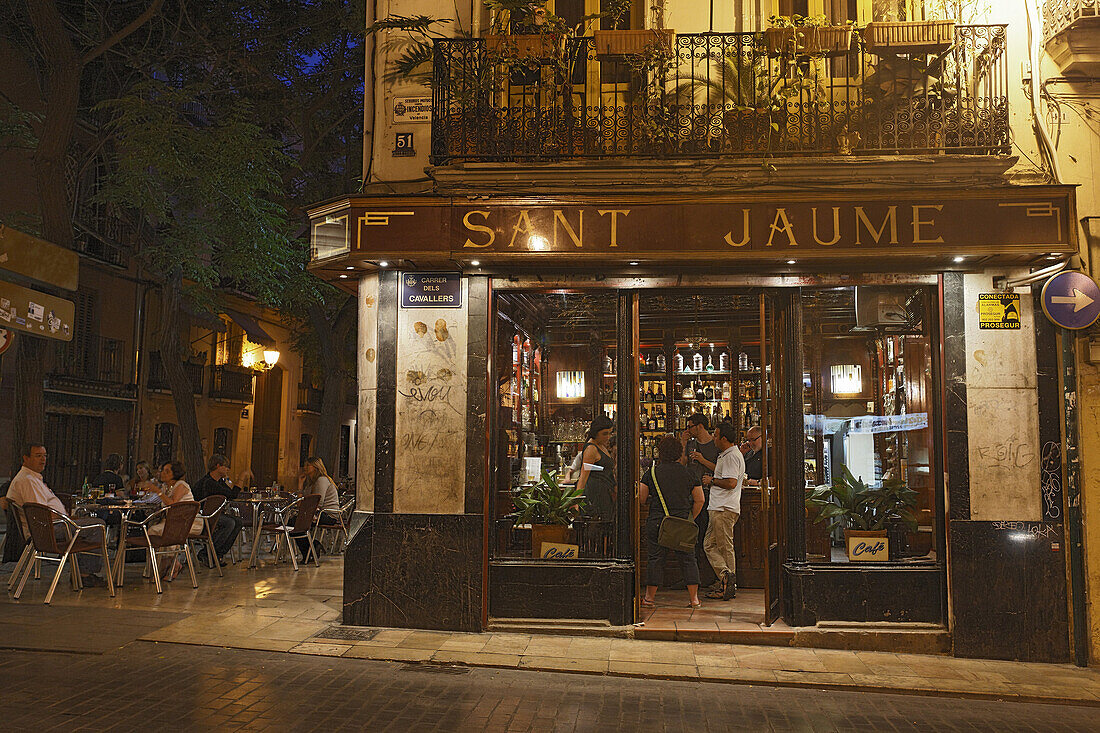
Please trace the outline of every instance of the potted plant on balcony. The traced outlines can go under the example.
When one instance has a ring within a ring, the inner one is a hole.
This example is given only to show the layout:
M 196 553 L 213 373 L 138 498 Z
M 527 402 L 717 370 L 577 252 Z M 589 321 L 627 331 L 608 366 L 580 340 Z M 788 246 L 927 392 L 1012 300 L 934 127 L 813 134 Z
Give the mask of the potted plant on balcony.
M 524 63 L 541 63 L 562 57 L 566 38 L 571 30 L 565 21 L 547 10 L 543 2 L 532 2 L 528 0 L 484 0 L 484 4 L 493 12 L 494 16 L 490 31 L 484 38 L 486 49 L 490 55 L 502 59 L 514 60 Z
M 598 58 L 610 58 L 644 53 L 649 46 L 656 46 L 671 52 L 675 41 L 675 30 L 664 28 L 664 0 L 658 0 L 653 7 L 655 18 L 655 27 L 642 29 L 620 28 L 629 17 L 629 12 L 632 4 L 631 0 L 611 0 L 608 11 L 604 14 L 612 20 L 613 29 L 608 30 L 596 29 L 593 35 L 593 44 Z
M 808 16 L 794 14 L 790 16 L 773 15 L 769 19 L 769 27 L 765 32 L 769 54 L 774 57 L 791 57 L 803 55 L 814 56 L 832 56 L 846 54 L 850 51 L 854 25 L 850 23 L 839 25 L 829 25 L 824 15 Z
M 573 486 L 564 486 L 558 483 L 558 476 L 543 469 L 540 481 L 520 487 L 513 499 L 516 508 L 515 525 L 529 524 L 531 528 L 532 549 L 533 557 L 541 557 L 541 544 L 546 543 L 566 543 L 569 537 L 570 523 L 579 517 L 585 501 L 582 491 Z
M 879 557 L 878 549 L 884 551 L 889 559 L 894 559 L 897 549 L 888 542 L 888 530 L 900 524 L 910 531 L 918 529 L 915 514 L 918 496 L 916 491 L 909 489 L 901 477 L 885 478 L 879 486 L 872 486 L 854 477 L 845 465 L 840 464 L 831 484 L 807 489 L 805 504 L 812 510 L 817 510 L 816 522 L 828 521 L 828 530 L 843 529 L 850 561 L 860 561 Z
M 864 46 L 872 53 L 896 55 L 900 54 L 919 55 L 942 52 L 950 47 L 954 42 L 956 21 L 952 20 L 926 20 L 922 21 L 878 21 L 869 23 L 863 31 Z

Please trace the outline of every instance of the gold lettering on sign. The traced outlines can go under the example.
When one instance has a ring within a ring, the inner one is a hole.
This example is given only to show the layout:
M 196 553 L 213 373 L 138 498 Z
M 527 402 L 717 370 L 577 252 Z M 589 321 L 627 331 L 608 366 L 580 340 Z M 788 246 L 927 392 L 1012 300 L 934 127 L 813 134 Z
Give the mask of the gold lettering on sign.
M 826 242 L 819 237 L 818 228 L 818 207 L 812 207 L 812 230 L 814 239 L 817 244 L 823 246 L 830 246 L 835 244 L 839 241 L 841 236 L 840 229 L 840 207 L 832 207 L 833 217 L 833 237 L 830 241 Z
M 575 232 L 560 209 L 554 209 L 554 248 L 557 249 L 558 239 L 558 226 L 559 222 L 563 226 L 577 248 L 583 248 L 583 210 L 578 210 L 578 226 Z
M 629 214 L 631 210 L 598 210 L 597 214 L 601 217 L 611 213 L 610 228 L 610 247 L 617 247 L 617 216 L 621 214 L 621 215 L 625 216 Z
M 742 209 L 743 219 L 743 238 L 738 242 L 733 241 L 732 231 L 728 232 L 724 238 L 725 242 L 732 247 L 741 247 L 749 244 L 751 236 L 750 225 L 750 209 Z
M 856 216 L 856 245 L 861 245 L 861 224 L 874 239 L 875 243 L 879 243 L 888 226 L 890 230 L 890 244 L 898 244 L 897 213 L 897 206 L 890 206 L 881 227 L 876 229 L 869 220 L 863 206 L 856 206 L 855 210 Z
M 531 234 L 531 222 L 529 218 L 529 214 L 527 208 L 520 211 L 519 216 L 513 230 L 513 234 L 508 247 L 514 247 L 516 237 L 522 232 L 527 234 Z M 523 228 L 521 230 L 521 224 Z
M 495 231 L 490 227 L 472 223 L 469 218 L 473 215 L 479 215 L 483 217 L 487 220 L 490 214 L 490 211 L 480 210 L 471 210 L 464 215 L 463 219 L 463 223 L 470 232 L 482 232 L 488 235 L 488 240 L 481 244 L 475 243 L 468 237 L 463 246 L 467 248 L 483 248 L 491 246 L 495 240 Z
M 914 244 L 926 244 L 943 243 L 944 240 L 942 236 L 932 239 L 925 239 L 922 235 L 921 228 L 925 226 L 934 226 L 934 220 L 923 220 L 920 218 L 922 209 L 933 209 L 938 212 L 943 210 L 943 205 L 913 205 L 912 223 Z
M 782 232 L 786 234 L 789 246 L 798 246 L 793 229 L 793 225 L 787 215 L 786 209 L 782 207 L 777 208 L 775 217 L 771 226 L 771 232 L 768 240 L 765 246 L 773 246 L 773 238 L 777 232 Z M 778 225 L 782 222 L 782 226 Z

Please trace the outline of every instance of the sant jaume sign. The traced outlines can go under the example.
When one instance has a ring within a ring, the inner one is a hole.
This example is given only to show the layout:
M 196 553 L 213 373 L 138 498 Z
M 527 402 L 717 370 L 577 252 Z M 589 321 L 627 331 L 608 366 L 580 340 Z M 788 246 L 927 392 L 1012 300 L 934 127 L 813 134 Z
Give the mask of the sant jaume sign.
M 637 258 L 717 262 L 740 259 L 761 260 L 797 257 L 821 258 L 895 255 L 944 257 L 962 255 L 1002 256 L 1076 251 L 1075 212 L 1072 188 L 1064 186 L 1007 187 L 975 191 L 930 191 L 918 190 L 788 195 L 623 197 L 534 200 L 504 199 L 351 199 L 314 210 L 313 217 L 348 209 L 354 223 L 350 242 L 353 255 L 365 253 L 432 262 L 474 259 L 492 261 L 532 258 L 598 262 Z

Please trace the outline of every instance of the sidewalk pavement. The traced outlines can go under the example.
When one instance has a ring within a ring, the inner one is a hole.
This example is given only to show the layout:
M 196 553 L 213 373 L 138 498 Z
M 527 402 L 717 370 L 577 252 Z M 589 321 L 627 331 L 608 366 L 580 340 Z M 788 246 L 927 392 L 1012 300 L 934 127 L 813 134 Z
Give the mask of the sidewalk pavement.
M 88 608 L 98 620 L 107 609 L 116 609 L 121 625 L 133 611 L 141 611 L 141 640 L 361 659 L 760 685 L 935 695 L 1031 702 L 1059 702 L 1100 706 L 1100 669 L 1060 665 L 965 659 L 934 655 L 695 642 L 513 633 L 458 633 L 340 626 L 342 559 L 328 557 L 319 569 L 308 565 L 296 574 L 288 565 L 249 570 L 233 565 L 223 578 L 204 570 L 196 590 L 180 577 L 159 596 L 134 568 L 114 600 L 101 588 L 74 593 L 64 588 L 55 595 L 52 609 L 42 607 L 46 580 L 29 583 L 22 600 L 0 599 L 0 648 L 51 649 L 56 625 L 21 623 L 36 611 L 59 613 L 64 638 L 71 640 L 79 627 L 98 634 L 76 614 L 62 613 L 57 609 Z M 163 612 L 167 624 L 151 624 L 148 612 Z M 10 565 L 0 569 L 0 579 L 12 570 Z

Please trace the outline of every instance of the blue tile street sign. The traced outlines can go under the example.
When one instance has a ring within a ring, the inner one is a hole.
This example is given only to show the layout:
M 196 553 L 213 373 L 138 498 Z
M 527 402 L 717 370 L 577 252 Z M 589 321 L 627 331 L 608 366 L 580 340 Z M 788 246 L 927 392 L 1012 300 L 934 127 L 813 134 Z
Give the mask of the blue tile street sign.
M 1090 276 L 1074 271 L 1060 272 L 1048 280 L 1042 289 L 1042 307 L 1048 318 L 1057 325 L 1069 329 L 1082 329 L 1092 325 L 1100 315 L 1100 288 Z

